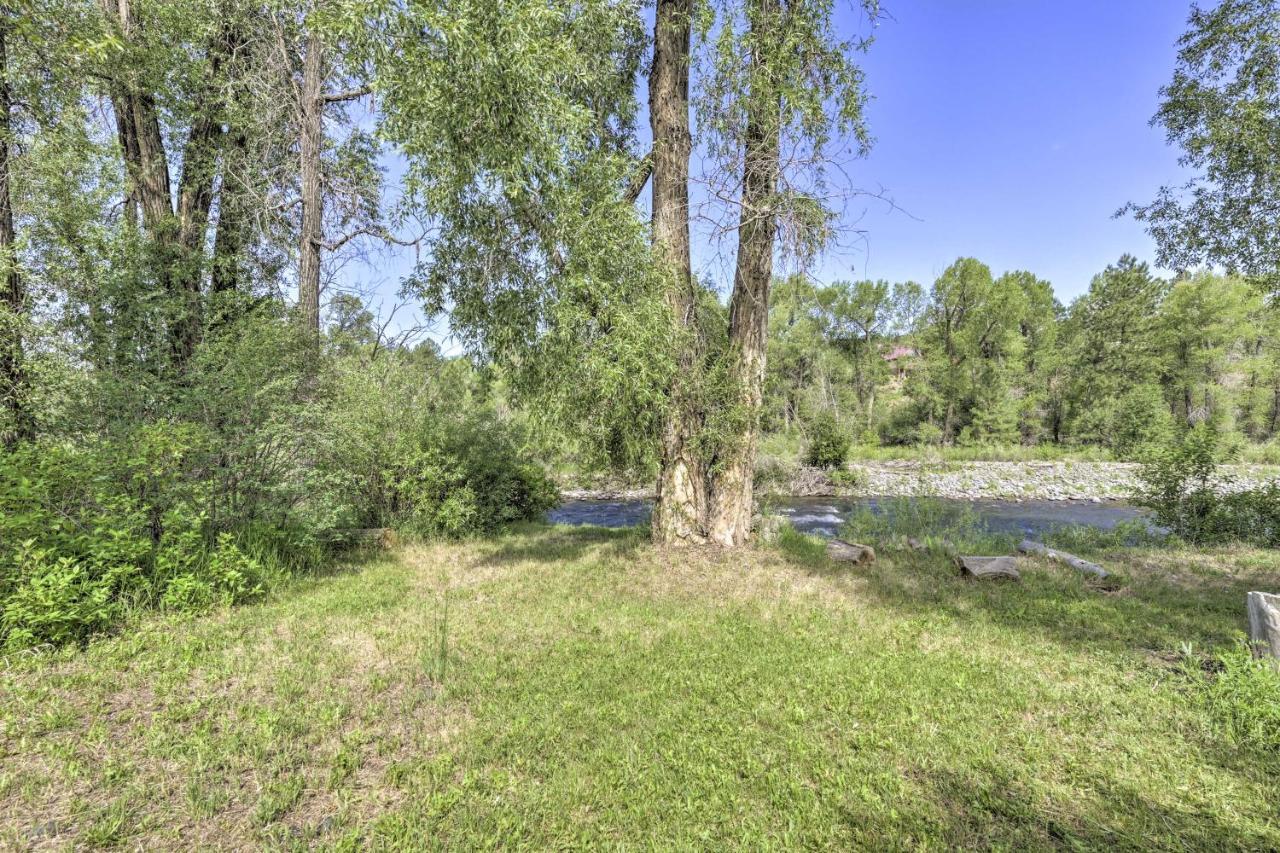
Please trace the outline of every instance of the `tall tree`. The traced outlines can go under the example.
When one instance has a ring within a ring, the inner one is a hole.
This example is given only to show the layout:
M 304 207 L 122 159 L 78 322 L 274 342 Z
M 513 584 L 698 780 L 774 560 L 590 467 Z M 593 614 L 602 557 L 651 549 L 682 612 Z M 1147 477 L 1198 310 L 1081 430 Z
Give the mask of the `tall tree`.
M 830 0 L 747 0 L 741 11 L 726 9 L 715 48 L 715 72 L 703 99 L 711 155 L 721 163 L 737 191 L 737 253 L 730 311 L 723 434 L 717 436 L 708 534 L 714 543 L 730 547 L 746 542 L 754 509 L 753 477 L 766 366 L 769 296 L 779 232 L 786 236 L 782 250 L 805 261 L 831 241 L 834 218 L 828 207 L 824 166 L 841 153 L 864 153 L 871 142 L 862 116 L 866 96 L 853 54 L 869 43 L 840 37 Z M 878 3 L 870 0 L 862 5 L 872 18 L 878 13 Z
M 176 196 L 172 192 L 169 155 L 165 147 L 156 87 L 165 84 L 161 75 L 146 72 L 157 63 L 151 54 L 168 47 L 143 30 L 131 0 L 99 0 L 111 40 L 119 46 L 111 61 L 101 64 L 100 73 L 107 81 L 128 182 L 125 204 L 130 221 L 141 224 L 149 237 L 158 281 L 169 296 L 169 333 L 172 361 L 181 372 L 194 350 L 200 334 L 206 228 L 214 196 L 218 156 L 223 137 L 221 118 L 224 61 L 240 47 L 230 40 L 220 18 L 205 28 L 209 34 L 196 70 L 187 72 L 198 82 L 190 107 L 190 119 L 179 159 L 181 171 Z M 218 14 L 233 14 L 229 7 L 218 6 Z
M 708 500 L 705 462 L 695 443 L 703 422 L 692 381 L 704 348 L 697 326 L 698 295 L 691 265 L 689 206 L 689 164 L 692 148 L 689 111 L 689 86 L 693 0 L 657 0 L 651 69 L 649 76 L 649 116 L 653 141 L 652 232 L 656 258 L 668 280 L 668 298 L 680 366 L 673 379 L 669 407 L 662 428 L 658 483 L 651 525 L 654 541 L 675 544 L 704 541 L 707 520 Z
M 1151 123 L 1165 128 L 1169 143 L 1182 148 L 1181 163 L 1198 174 L 1184 186 L 1162 188 L 1150 204 L 1131 204 L 1124 208 L 1146 223 L 1157 244 L 1161 266 L 1184 270 L 1203 263 L 1219 264 L 1234 272 L 1264 279 L 1273 290 L 1280 288 L 1280 141 L 1280 0 L 1223 0 L 1210 6 L 1193 5 L 1185 34 L 1181 37 L 1173 80 L 1161 90 L 1162 103 Z
M 34 434 L 34 423 L 26 403 L 26 370 L 24 364 L 23 326 L 26 313 L 26 296 L 18 260 L 13 206 L 10 186 L 15 124 L 13 115 L 14 101 L 8 45 L 12 24 L 9 11 L 0 7 L 0 405 L 5 410 L 6 420 L 0 423 L 0 443 L 9 449 Z

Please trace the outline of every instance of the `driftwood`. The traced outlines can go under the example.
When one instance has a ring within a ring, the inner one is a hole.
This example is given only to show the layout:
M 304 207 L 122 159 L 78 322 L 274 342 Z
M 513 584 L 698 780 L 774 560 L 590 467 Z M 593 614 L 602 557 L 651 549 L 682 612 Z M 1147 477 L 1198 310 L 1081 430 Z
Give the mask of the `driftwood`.
M 1105 578 L 1109 575 L 1101 566 L 1065 552 L 1060 551 L 1030 540 L 1024 540 L 1016 547 L 1019 552 L 1025 554 L 1035 554 L 1069 566 L 1082 572 L 1094 575 L 1099 578 Z
M 1276 659 L 1280 666 L 1280 595 L 1257 592 L 1248 592 L 1247 597 L 1247 605 L 1250 643 L 1255 657 L 1270 657 Z
M 335 531 L 333 537 L 335 542 L 354 547 L 369 547 L 387 549 L 395 547 L 399 542 L 398 536 L 393 528 L 349 528 Z
M 1008 556 L 957 556 L 956 562 L 962 573 L 979 579 L 988 578 L 996 579 L 1003 578 L 1014 580 L 1020 580 L 1020 575 L 1016 567 L 1016 558 Z
M 850 543 L 839 539 L 832 539 L 827 543 L 826 550 L 827 556 L 833 560 L 852 563 L 856 565 L 870 564 L 875 561 L 875 552 L 871 547 L 854 543 Z

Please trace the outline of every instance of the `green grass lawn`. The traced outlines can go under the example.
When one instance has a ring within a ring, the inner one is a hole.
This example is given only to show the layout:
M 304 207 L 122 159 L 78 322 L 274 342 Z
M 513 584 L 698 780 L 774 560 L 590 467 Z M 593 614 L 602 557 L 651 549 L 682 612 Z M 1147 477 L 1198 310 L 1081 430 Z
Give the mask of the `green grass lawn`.
M 924 849 L 956 848 L 1280 849 L 1280 756 L 1234 737 L 1205 697 L 1211 649 L 1229 647 L 1243 626 L 1245 591 L 1280 587 L 1278 555 L 1254 550 L 1110 553 L 1104 557 L 1117 579 L 1104 587 L 1048 563 L 1027 562 L 1021 584 L 965 582 L 940 557 L 888 553 L 868 569 L 838 569 L 805 540 L 789 538 L 789 549 L 733 552 L 654 550 L 636 532 L 534 527 L 484 544 L 409 546 L 396 555 L 292 587 L 267 603 L 181 621 L 153 618 L 85 649 L 10 655 L 0 670 L 0 847 L 366 847 L 401 849 L 484 847 L 674 849 L 698 847 Z

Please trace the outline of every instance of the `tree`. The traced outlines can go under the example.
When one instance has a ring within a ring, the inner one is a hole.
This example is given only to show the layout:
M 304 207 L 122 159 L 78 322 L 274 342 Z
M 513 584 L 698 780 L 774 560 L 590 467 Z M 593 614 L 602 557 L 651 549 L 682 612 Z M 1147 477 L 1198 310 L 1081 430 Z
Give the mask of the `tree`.
M 649 117 L 653 141 L 652 216 L 651 228 L 656 259 L 669 279 L 667 291 L 679 368 L 673 377 L 670 404 L 662 426 L 659 472 L 651 524 L 655 541 L 667 543 L 701 542 L 705 534 L 709 498 L 705 460 L 699 455 L 696 440 L 704 419 L 698 403 L 695 372 L 702 361 L 704 345 L 697 327 L 698 292 L 691 265 L 689 209 L 689 163 L 692 147 L 689 123 L 689 84 L 693 0 L 657 0 L 652 63 L 649 78 Z
M 753 476 L 766 369 L 769 298 L 779 231 L 789 255 L 808 259 L 830 241 L 833 219 L 823 195 L 825 167 L 838 152 L 864 153 L 871 141 L 862 114 L 866 98 L 860 70 L 851 57 L 868 43 L 839 37 L 829 0 L 746 0 L 741 9 L 724 8 L 714 49 L 714 71 L 701 100 L 710 153 L 733 183 L 729 195 L 737 195 L 737 252 L 729 318 L 728 348 L 721 433 L 716 436 L 708 536 L 722 546 L 739 546 L 749 537 L 753 508 Z M 874 19 L 878 4 L 868 1 L 863 7 Z
M 1009 375 L 1022 355 L 1021 327 L 1026 313 L 1026 296 L 1016 275 L 993 279 L 989 268 L 974 258 L 960 258 L 936 280 L 922 333 L 927 385 L 931 386 L 925 415 L 930 424 L 937 421 L 943 443 L 953 443 L 964 429 L 966 438 L 1007 440 L 1016 432 L 1017 408 L 1009 393 Z
M 1070 312 L 1075 319 L 1076 329 L 1071 356 L 1074 380 L 1071 395 L 1071 416 L 1076 434 L 1106 444 L 1113 403 L 1129 387 L 1138 384 L 1159 382 L 1159 355 L 1156 327 L 1167 284 L 1151 274 L 1148 266 L 1128 254 L 1092 279 L 1088 293 L 1072 304 Z
M 647 469 L 671 403 L 670 390 L 677 359 L 667 287 L 634 204 L 645 161 L 632 150 L 636 110 L 635 83 L 644 44 L 643 22 L 630 4 L 599 0 L 584 3 L 513 0 L 500 4 L 455 0 L 449 3 L 396 5 L 376 24 L 387 32 L 373 66 L 383 114 L 380 133 L 406 154 L 405 205 L 437 226 L 424 244 L 424 259 L 405 285 L 422 299 L 429 313 L 447 313 L 457 341 L 479 362 L 504 368 L 514 402 L 545 423 L 580 437 L 594 463 Z
M 1224 0 L 1210 8 L 1193 5 L 1186 32 L 1179 41 L 1179 53 L 1172 81 L 1161 90 L 1162 103 L 1151 123 L 1164 127 L 1169 143 L 1182 149 L 1181 163 L 1199 173 L 1183 187 L 1163 187 L 1151 203 L 1123 208 L 1145 223 L 1158 245 L 1160 266 L 1184 270 L 1198 264 L 1219 264 L 1234 272 L 1264 279 L 1272 289 L 1280 287 L 1280 192 L 1280 3 L 1275 0 Z
M 1156 333 L 1161 355 L 1163 377 L 1176 413 L 1187 426 L 1209 418 L 1221 418 L 1228 393 L 1222 383 L 1229 368 L 1228 359 L 1253 334 L 1248 325 L 1256 314 L 1260 299 L 1254 290 L 1241 280 L 1202 273 L 1175 283 L 1161 306 Z
M 377 222 L 379 218 L 376 207 L 359 204 L 363 196 L 375 197 L 376 193 L 356 183 L 351 189 L 357 201 L 351 206 L 358 214 L 348 233 L 327 242 L 325 231 L 325 196 L 335 194 L 335 175 L 325 175 L 325 116 L 341 105 L 373 94 L 371 86 L 363 80 L 362 68 L 344 69 L 336 62 L 323 19 L 326 10 L 318 4 L 313 4 L 300 26 L 301 81 L 296 88 L 300 191 L 300 212 L 298 276 L 299 313 L 304 327 L 318 334 L 320 325 L 321 257 L 324 249 L 335 250 L 361 235 L 391 237 Z M 373 149 L 368 149 L 357 168 L 358 175 L 370 178 Z M 338 89 L 333 86 L 334 78 L 338 78 Z
M 20 441 L 30 439 L 34 433 L 34 423 L 26 401 L 27 379 L 24 361 L 23 326 L 25 321 L 27 299 L 18 260 L 11 183 L 11 160 L 14 150 L 15 131 L 12 74 L 8 56 L 8 42 L 14 25 L 7 10 L 0 9 L 0 403 L 5 413 L 5 420 L 0 422 L 0 443 L 10 450 Z
M 880 347 L 892 320 L 892 292 L 888 281 L 838 282 L 818 292 L 818 298 L 824 337 L 844 355 L 852 370 L 852 380 L 863 426 L 869 427 L 872 420 L 877 387 L 883 381 L 886 370 Z

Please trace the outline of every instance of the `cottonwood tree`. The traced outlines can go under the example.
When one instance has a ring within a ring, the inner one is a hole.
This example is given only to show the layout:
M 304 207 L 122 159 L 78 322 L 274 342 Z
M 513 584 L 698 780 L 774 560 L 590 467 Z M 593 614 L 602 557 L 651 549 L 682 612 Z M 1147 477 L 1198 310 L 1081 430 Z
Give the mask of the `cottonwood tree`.
M 348 61 L 354 52 L 344 50 L 343 35 L 361 34 L 364 20 L 350 9 L 318 0 L 287 26 L 278 24 L 282 43 L 291 34 L 301 70 L 293 81 L 298 147 L 299 173 L 298 295 L 299 314 L 304 327 L 318 334 L 320 327 L 320 303 L 323 251 L 335 251 L 365 236 L 400 243 L 381 223 L 381 186 L 375 163 L 377 148 L 371 137 L 353 125 L 343 107 L 373 94 L 368 68 L 358 61 Z M 338 202 L 342 221 L 326 230 L 326 198 Z M 332 143 L 326 131 L 326 117 L 338 125 L 345 137 Z M 340 233 L 330 235 L 325 232 L 336 228 Z
M 869 41 L 841 35 L 834 18 L 834 5 L 826 0 L 748 0 L 739 6 L 723 5 L 713 41 L 711 69 L 699 99 L 701 122 L 706 129 L 708 153 L 719 169 L 712 193 L 732 201 L 737 209 L 735 274 L 730 299 L 727 360 L 714 431 L 707 536 L 721 546 L 739 546 L 749 537 L 753 508 L 753 476 L 766 368 L 769 294 L 778 252 L 803 260 L 812 257 L 831 240 L 836 219 L 831 205 L 851 189 L 830 186 L 828 166 L 834 159 L 864 153 L 871 143 L 863 113 L 866 97 L 861 71 L 852 59 Z M 873 20 L 879 4 L 867 1 L 861 6 Z
M 662 424 L 658 481 L 651 525 L 655 541 L 668 543 L 697 542 L 704 540 L 709 503 L 707 463 L 696 442 L 706 420 L 698 385 L 706 345 L 698 325 L 698 285 L 692 273 L 690 239 L 689 166 L 693 145 L 690 129 L 690 79 L 693 0 L 657 0 L 651 66 L 648 81 L 653 170 L 651 203 L 654 256 L 667 280 L 666 290 L 679 369 L 673 374 L 668 408 Z
M 632 148 L 637 107 L 634 86 L 643 52 L 644 30 L 638 6 L 625 0 L 476 2 L 390 5 L 379 21 L 385 50 L 376 57 L 376 86 L 383 111 L 381 132 L 406 155 L 405 204 L 435 226 L 424 245 L 423 262 L 405 284 L 433 314 L 447 311 L 456 340 L 477 360 L 501 366 L 509 373 L 512 394 L 540 417 L 560 425 L 593 449 L 592 458 L 626 466 L 648 461 L 667 406 L 675 352 L 664 288 L 632 201 L 649 170 Z M 667 172 L 654 168 L 659 184 Z
M 1211 6 L 1193 5 L 1185 34 L 1181 38 L 1173 80 L 1160 91 L 1163 101 L 1151 123 L 1164 128 L 1169 142 L 1183 150 L 1179 161 L 1197 174 L 1182 186 L 1163 187 L 1149 205 L 1131 204 L 1124 209 L 1146 223 L 1157 244 L 1160 266 L 1185 270 L 1199 264 L 1217 264 L 1244 275 L 1260 278 L 1273 290 L 1280 288 L 1280 141 L 1280 3 L 1275 0 L 1224 0 Z
M 23 327 L 27 312 L 27 298 L 18 259 L 11 181 L 16 139 L 14 72 L 9 60 L 9 43 L 16 24 L 15 17 L 9 9 L 0 7 L 0 406 L 5 411 L 0 426 L 0 444 L 11 449 L 20 441 L 30 439 L 34 433 L 34 423 L 27 405 L 27 373 L 24 361 Z

